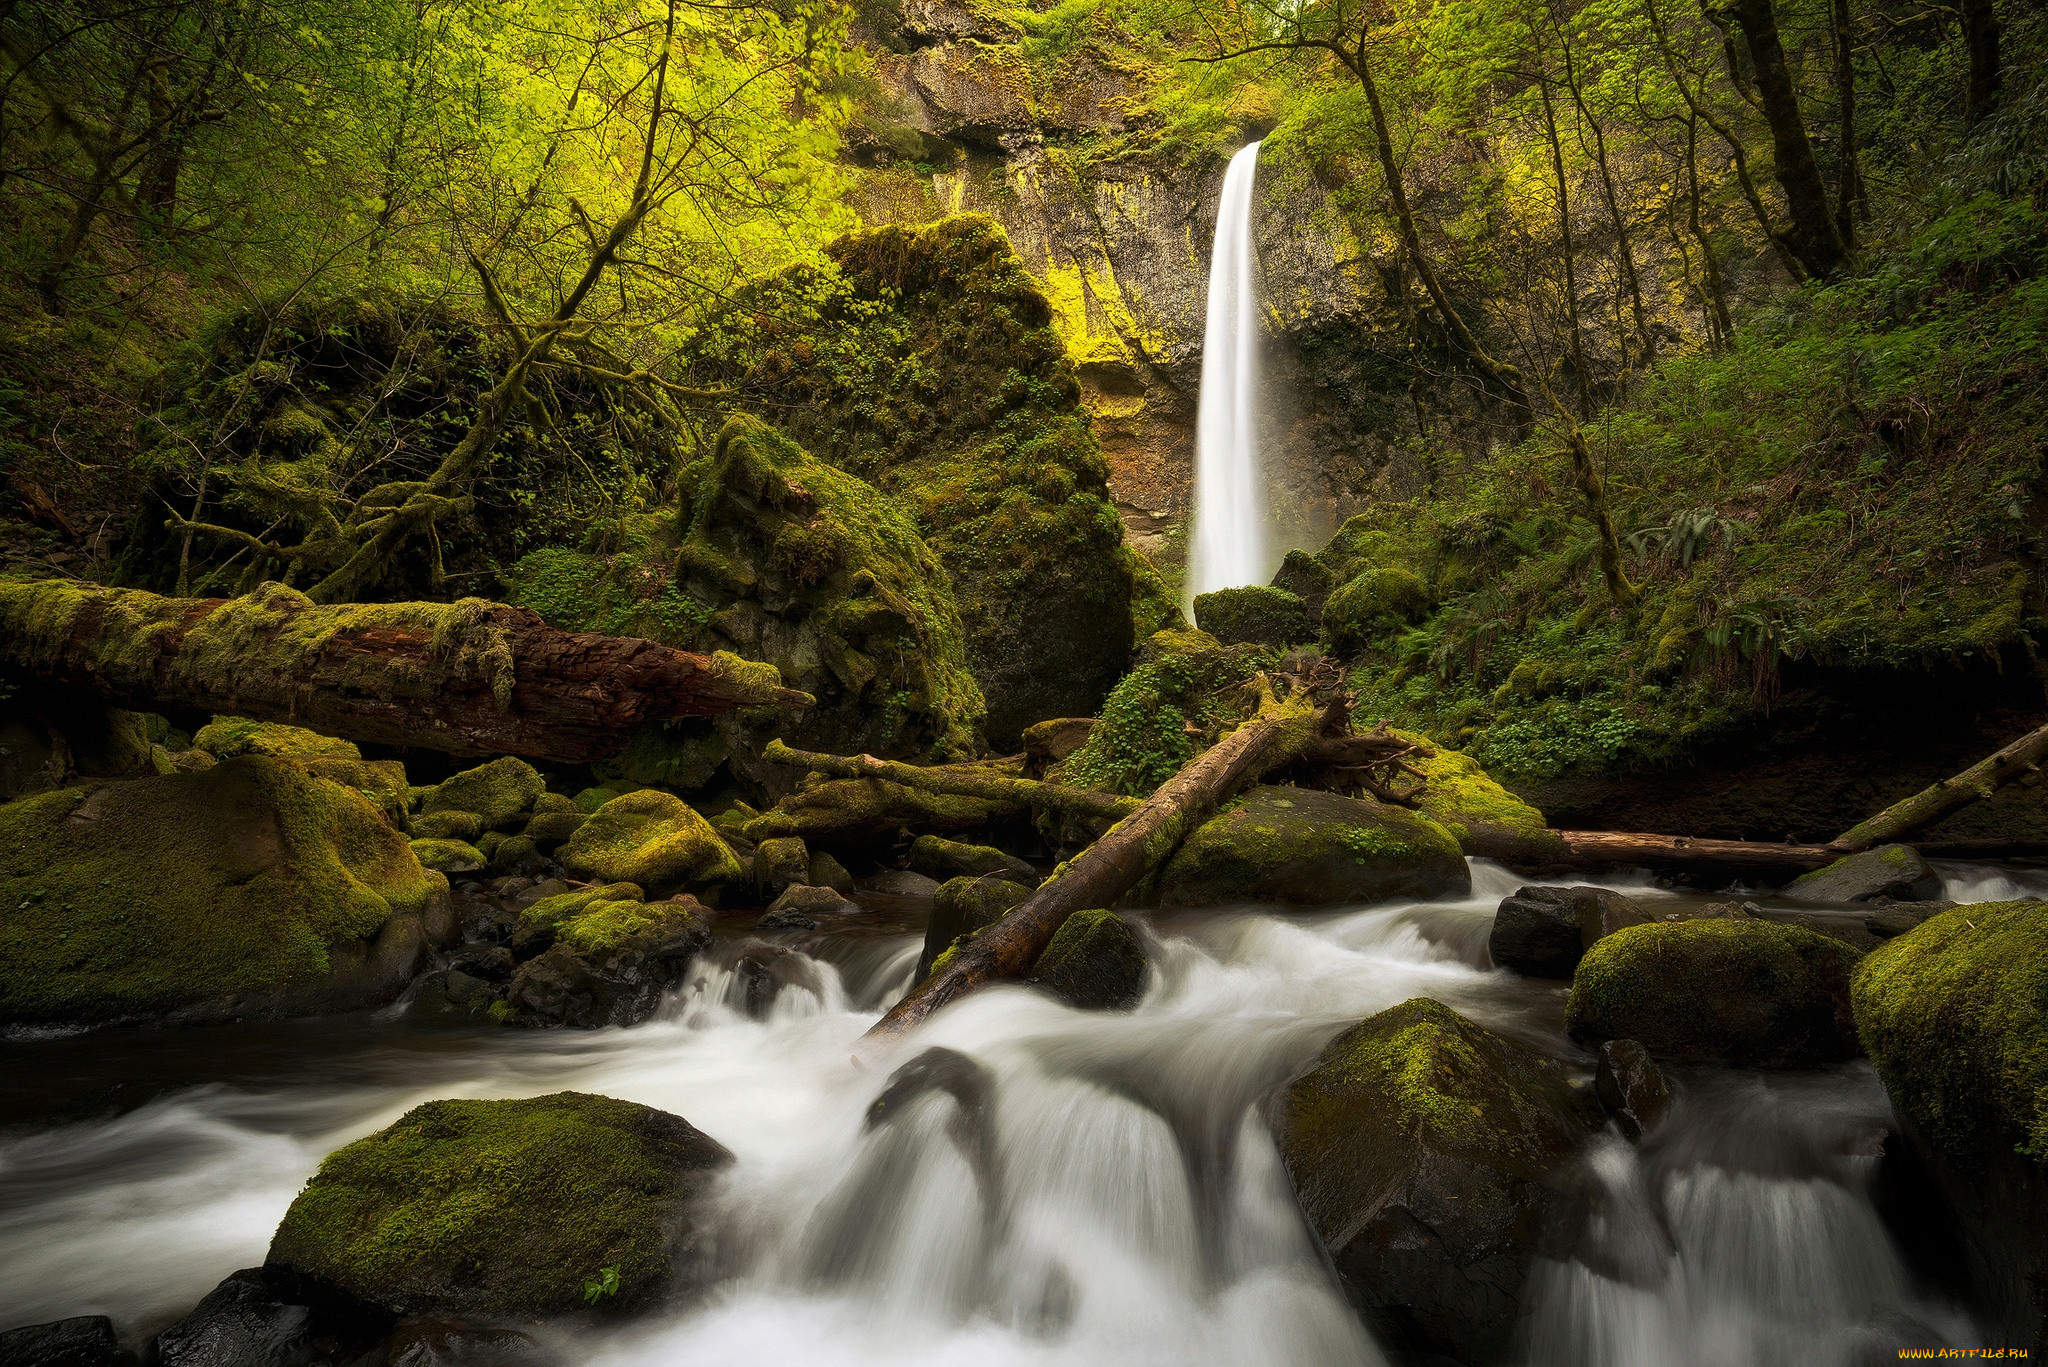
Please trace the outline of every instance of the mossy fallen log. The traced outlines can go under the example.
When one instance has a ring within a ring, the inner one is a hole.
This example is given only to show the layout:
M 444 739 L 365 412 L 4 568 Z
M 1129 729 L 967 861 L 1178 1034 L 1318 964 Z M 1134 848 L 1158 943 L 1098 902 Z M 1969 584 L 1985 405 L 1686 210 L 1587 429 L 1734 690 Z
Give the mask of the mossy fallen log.
M 1888 807 L 1835 838 L 1834 844 L 1855 851 L 1898 840 L 1910 832 L 1926 827 L 1966 805 L 1989 796 L 2005 784 L 2036 770 L 2048 753 L 2048 725 L 2032 731 L 1955 776 L 1940 781 Z
M 1023 807 L 1117 820 L 1139 809 L 1140 800 L 1097 791 L 1007 776 L 980 765 L 921 766 L 877 759 L 868 755 L 840 756 L 793 749 L 778 739 L 770 742 L 763 752 L 766 760 L 840 778 L 878 778 L 922 791 L 971 797 Z
M 984 932 L 952 950 L 868 1032 L 871 1037 L 891 1038 L 908 1032 L 950 1002 L 988 983 L 1019 978 L 1031 969 L 1068 917 L 1078 912 L 1110 906 L 1173 853 L 1181 841 L 1239 789 L 1298 756 L 1316 737 L 1320 718 L 1310 694 L 1298 691 L 1280 699 L 1261 677 L 1262 701 L 1256 714 L 1189 763 L 1086 850 L 1058 868 L 1039 889 Z
M 0 669 L 142 710 L 187 708 L 297 724 L 355 741 L 427 748 L 462 755 L 512 754 L 562 762 L 585 762 L 617 753 L 633 728 L 676 718 L 714 716 L 748 706 L 803 706 L 811 696 L 782 687 L 775 669 L 727 654 L 699 655 L 637 639 L 562 632 L 531 611 L 483 601 L 322 606 L 281 584 L 235 599 L 182 599 L 66 581 L 0 580 Z

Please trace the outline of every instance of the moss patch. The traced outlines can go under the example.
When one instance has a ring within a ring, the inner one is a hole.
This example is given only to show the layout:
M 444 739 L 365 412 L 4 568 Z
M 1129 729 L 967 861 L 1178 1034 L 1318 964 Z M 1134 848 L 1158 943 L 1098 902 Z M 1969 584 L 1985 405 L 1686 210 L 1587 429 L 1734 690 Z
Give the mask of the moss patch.
M 1188 836 L 1161 874 L 1160 899 L 1165 906 L 1207 906 L 1239 901 L 1329 906 L 1402 897 L 1424 898 L 1469 890 L 1469 874 L 1456 842 L 1443 827 L 1403 809 L 1317 790 L 1260 786 L 1235 801 Z
M 653 892 L 668 892 L 685 886 L 704 887 L 737 879 L 742 872 L 736 856 L 701 815 L 674 796 L 650 788 L 616 798 L 589 816 L 557 853 L 563 866 L 575 875 L 611 882 L 630 882 Z
M 273 756 L 331 756 L 354 760 L 362 759 L 355 743 L 299 727 L 238 717 L 216 716 L 193 737 L 193 746 L 223 759 L 251 753 Z
M 585 1281 L 617 1268 L 620 1288 L 605 1308 L 636 1309 L 668 1297 L 688 1246 L 687 1205 L 732 1156 L 677 1116 L 611 1098 L 565 1092 L 514 1101 L 443 1100 L 420 1105 L 390 1127 L 331 1154 L 286 1214 L 271 1244 L 268 1263 L 319 1278 L 365 1301 L 404 1313 L 523 1317 L 565 1315 L 583 1308 Z
M 1156 634 L 1151 644 L 1161 647 L 1154 659 L 1135 668 L 1112 691 L 1086 741 L 1050 775 L 1067 784 L 1134 796 L 1148 796 L 1178 771 L 1224 729 L 1243 719 L 1246 700 L 1233 689 L 1256 669 L 1255 656 L 1246 650 L 1222 647 L 1202 648 L 1202 642 L 1214 642 L 1206 633 L 1184 632 Z
M 1090 1010 L 1119 1010 L 1134 1007 L 1142 996 L 1150 967 L 1141 939 L 1124 918 L 1110 910 L 1094 909 L 1075 912 L 1062 924 L 1032 969 L 1031 980 L 1075 1007 Z
M 544 779 L 529 763 L 512 756 L 505 756 L 457 774 L 442 783 L 420 804 L 423 816 L 448 810 L 476 814 L 486 829 L 514 830 L 545 788 Z

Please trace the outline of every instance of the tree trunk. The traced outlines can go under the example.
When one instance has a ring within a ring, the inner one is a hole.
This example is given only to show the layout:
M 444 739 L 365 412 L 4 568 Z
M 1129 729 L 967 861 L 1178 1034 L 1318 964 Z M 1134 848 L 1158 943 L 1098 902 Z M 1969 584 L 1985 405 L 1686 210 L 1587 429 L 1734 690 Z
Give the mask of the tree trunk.
M 923 791 L 971 797 L 1014 805 L 1112 820 L 1127 816 L 1142 806 L 1141 800 L 1103 792 L 1017 778 L 972 765 L 924 766 L 877 759 L 866 754 L 850 757 L 796 750 L 778 739 L 770 741 L 763 754 L 767 760 L 841 778 L 876 778 Z
M 1989 114 L 1995 106 L 2001 82 L 2000 47 L 2001 32 L 1993 0 L 1964 0 L 1962 8 L 1963 27 L 1969 59 L 1969 80 L 1966 109 L 1968 122 L 1973 126 Z
M 531 611 L 479 601 L 322 606 L 279 584 L 239 599 L 182 599 L 66 581 L 0 582 L 0 666 L 31 678 L 138 709 L 188 708 L 296 724 L 352 740 L 475 755 L 513 754 L 568 763 L 604 758 L 622 749 L 634 727 L 684 717 L 707 717 L 755 705 L 809 706 L 809 695 L 780 687 L 773 668 L 724 655 L 709 657 L 634 639 L 557 631 Z
M 1608 156 L 1603 129 L 1585 101 L 1569 40 L 1561 31 L 1567 86 L 1583 129 L 1590 131 L 1592 138 L 1590 150 L 1599 174 L 1603 197 L 1617 240 L 1617 253 L 1629 294 L 1633 322 L 1646 358 L 1654 357 L 1656 346 L 1650 329 L 1637 266 L 1634 256 L 1626 219 L 1621 207 Z
M 1785 195 L 1792 222 L 1787 241 L 1809 274 L 1824 278 L 1833 274 L 1843 265 L 1846 254 L 1831 211 L 1828 194 L 1803 120 L 1793 78 L 1780 41 L 1773 0 L 1734 0 L 1730 11 L 1743 32 L 1752 59 L 1762 108 L 1772 134 L 1775 156 L 1775 175 Z
M 1894 804 L 1837 837 L 1834 843 L 1850 849 L 1861 849 L 1896 840 L 1994 792 L 1998 788 L 2025 773 L 2034 771 L 2048 754 L 2048 725 L 2025 735 L 1954 777 L 1948 778 Z
M 1833 0 L 1831 18 L 1834 39 L 1840 148 L 1836 205 L 1836 228 L 1845 251 L 1855 251 L 1855 222 L 1863 203 L 1859 153 L 1855 125 L 1856 100 L 1853 58 L 1853 36 L 1849 0 Z
M 869 1038 L 890 1039 L 909 1032 L 947 1004 L 988 983 L 1019 978 L 1031 969 L 1062 924 L 1075 912 L 1111 906 L 1173 852 L 1181 840 L 1245 784 L 1296 757 L 1317 735 L 1318 712 L 1304 693 L 1277 701 L 1269 694 L 1257 715 L 1191 762 L 1089 848 L 1059 868 L 1033 895 L 951 955 L 946 963 L 899 1001 L 869 1032 Z
M 1822 867 L 1852 851 L 1837 845 L 1800 845 L 1705 839 L 1642 833 L 1558 831 L 1553 833 L 1561 840 L 1575 867 L 1640 866 L 1679 872 L 1692 871 L 1719 873 L 1741 870 L 1789 874 Z
M 1578 305 L 1575 258 L 1576 242 L 1571 220 L 1568 182 L 1553 102 L 1547 80 L 1540 76 L 1537 81 L 1556 188 L 1568 333 L 1568 354 L 1574 369 L 1575 388 L 1578 401 L 1577 416 L 1582 419 L 1590 418 L 1593 404 L 1589 371 L 1583 343 L 1583 330 Z
M 1725 288 L 1714 248 L 1708 237 L 1701 215 L 1702 192 L 1697 161 L 1697 117 L 1689 113 L 1686 121 L 1686 166 L 1688 181 L 1688 227 L 1703 251 L 1703 275 L 1714 322 L 1718 331 L 1718 344 L 1715 349 L 1725 349 L 1732 344 L 1733 323 L 1727 304 Z
M 1599 540 L 1599 555 L 1604 582 L 1615 605 L 1624 608 L 1635 601 L 1639 591 L 1627 578 L 1621 563 L 1621 555 L 1603 480 L 1593 459 L 1581 428 L 1573 422 L 1566 436 L 1566 443 L 1573 467 L 1575 480 L 1585 501 Z

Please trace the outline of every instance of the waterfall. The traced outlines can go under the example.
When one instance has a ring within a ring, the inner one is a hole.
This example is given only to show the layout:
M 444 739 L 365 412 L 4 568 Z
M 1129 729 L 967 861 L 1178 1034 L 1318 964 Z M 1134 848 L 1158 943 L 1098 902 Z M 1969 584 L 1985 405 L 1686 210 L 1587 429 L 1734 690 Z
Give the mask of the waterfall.
M 1207 294 L 1204 361 L 1200 391 L 1195 490 L 1195 526 L 1187 585 L 1188 597 L 1216 589 L 1264 582 L 1267 573 L 1265 541 L 1266 493 L 1257 436 L 1258 316 L 1251 246 L 1250 218 L 1259 144 L 1255 141 L 1238 152 L 1228 166 L 1219 206 Z

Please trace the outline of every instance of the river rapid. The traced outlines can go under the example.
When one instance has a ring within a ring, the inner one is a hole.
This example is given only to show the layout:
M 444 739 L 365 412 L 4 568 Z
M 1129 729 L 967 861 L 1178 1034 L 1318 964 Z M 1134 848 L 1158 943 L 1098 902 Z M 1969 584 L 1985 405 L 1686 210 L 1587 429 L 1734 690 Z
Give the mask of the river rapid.
M 766 1010 L 724 943 L 655 1022 L 597 1032 L 414 1027 L 399 1008 L 358 1016 L 179 1032 L 110 1031 L 0 1043 L 0 1327 L 99 1312 L 137 1344 L 187 1310 L 228 1272 L 261 1262 L 273 1228 L 323 1155 L 434 1097 L 519 1097 L 573 1088 L 633 1100 L 680 1114 L 737 1155 L 708 1224 L 723 1278 L 708 1298 L 669 1316 L 559 1344 L 570 1361 L 606 1366 L 751 1362 L 843 1367 L 1302 1366 L 1386 1361 L 1346 1304 L 1298 1211 L 1257 1105 L 1343 1027 L 1414 996 L 1430 996 L 1499 1031 L 1591 1065 L 1562 1032 L 1565 988 L 1490 969 L 1485 946 L 1495 906 L 1524 879 L 1477 861 L 1468 899 L 1314 913 L 1207 912 L 1150 919 L 1154 980 L 1136 1012 L 1111 1016 L 1069 1010 L 1024 987 L 988 990 L 947 1011 L 896 1052 L 855 1059 L 856 1041 L 908 983 L 920 942 L 913 930 L 777 937 L 800 952 Z M 1974 1342 L 1968 1317 L 1918 1284 L 1877 1216 L 1872 1184 L 1890 1106 L 1867 1063 L 1821 1073 L 1675 1072 L 1681 1103 L 1639 1150 L 1610 1129 L 1581 1158 L 1608 1198 L 1579 1258 L 1535 1265 L 1518 1356 L 1533 1367 L 1860 1365 L 1915 1347 Z M 936 1043 L 971 1054 L 996 1080 L 996 1164 L 976 1170 L 937 1095 L 871 1132 L 862 1119 L 895 1065 Z M 2043 873 L 1956 865 L 1942 869 L 1953 900 L 2048 893 Z M 1627 880 L 1610 884 L 1646 901 L 1676 896 Z

